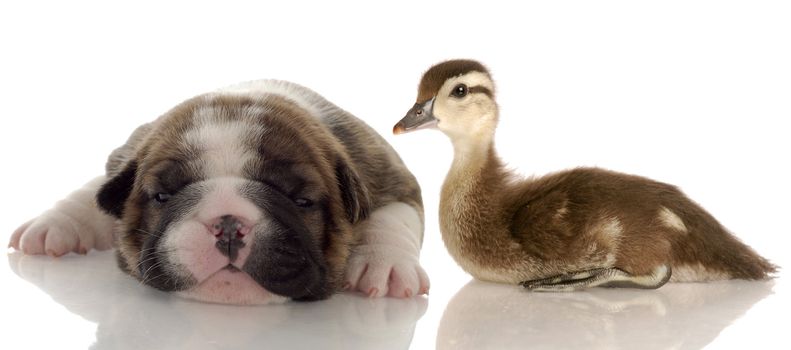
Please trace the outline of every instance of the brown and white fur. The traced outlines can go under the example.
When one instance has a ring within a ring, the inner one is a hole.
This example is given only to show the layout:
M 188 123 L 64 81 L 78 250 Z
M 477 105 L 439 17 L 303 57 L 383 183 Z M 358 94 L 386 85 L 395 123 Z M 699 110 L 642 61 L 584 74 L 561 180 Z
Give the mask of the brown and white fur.
M 283 81 L 265 80 L 245 83 L 188 99 L 153 122 L 139 127 L 124 145 L 110 155 L 105 175 L 92 181 L 37 218 L 23 225 L 13 234 L 9 245 L 27 254 L 46 254 L 54 256 L 117 246 L 119 267 L 146 284 L 190 298 L 213 302 L 247 304 L 322 299 L 341 289 L 356 289 L 370 296 L 410 297 L 428 291 L 428 280 L 418 261 L 423 229 L 422 201 L 419 186 L 393 149 L 366 124 L 307 88 Z
M 494 84 L 486 68 L 476 61 L 454 60 L 437 64 L 425 73 L 420 83 L 417 103 L 394 128 L 395 134 L 432 126 L 449 136 L 454 148 L 454 160 L 443 185 L 440 203 L 440 228 L 447 249 L 461 267 L 478 279 L 506 283 L 522 283 L 527 289 L 543 291 L 566 291 L 598 286 L 619 287 L 658 288 L 668 281 L 705 281 L 735 278 L 744 279 L 765 279 L 777 268 L 726 231 L 713 217 L 673 186 L 640 177 L 594 168 L 579 168 L 530 179 L 517 179 L 506 169 L 494 150 L 494 138 L 498 117 L 498 109 L 494 96 Z

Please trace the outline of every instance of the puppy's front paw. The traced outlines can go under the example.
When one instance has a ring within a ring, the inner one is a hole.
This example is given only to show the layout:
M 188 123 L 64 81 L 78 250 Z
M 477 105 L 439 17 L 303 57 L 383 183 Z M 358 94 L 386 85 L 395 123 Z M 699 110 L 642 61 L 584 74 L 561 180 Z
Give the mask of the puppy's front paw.
M 404 203 L 396 202 L 379 208 L 372 212 L 369 218 L 358 225 L 362 235 L 362 243 L 352 251 L 345 272 L 345 289 L 361 291 L 371 297 L 391 296 L 408 298 L 415 295 L 428 293 L 429 285 L 428 277 L 418 261 L 422 228 L 422 220 L 416 209 Z
M 63 205 L 59 205 L 22 225 L 12 235 L 9 246 L 26 254 L 45 254 L 56 257 L 72 252 L 85 254 L 91 249 L 103 250 L 108 249 L 112 246 L 112 233 L 113 219 L 94 208 L 64 208 L 67 204 Z M 69 203 L 74 206 L 79 204 Z
M 344 288 L 348 290 L 356 290 L 373 297 L 388 296 L 402 298 L 407 298 L 420 294 L 427 294 L 429 289 L 429 281 L 425 272 L 419 263 L 416 255 L 406 250 L 389 245 L 379 244 L 366 244 L 357 247 L 349 260 L 346 271 Z

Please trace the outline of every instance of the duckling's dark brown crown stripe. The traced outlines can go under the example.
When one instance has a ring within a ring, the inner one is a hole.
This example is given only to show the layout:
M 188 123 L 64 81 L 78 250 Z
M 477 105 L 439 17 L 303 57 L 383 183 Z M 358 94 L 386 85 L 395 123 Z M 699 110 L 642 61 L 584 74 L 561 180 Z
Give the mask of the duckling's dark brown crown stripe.
M 488 88 L 484 86 L 473 86 L 468 88 L 469 93 L 482 93 L 486 95 L 491 99 L 494 99 L 493 92 Z
M 423 103 L 434 97 L 447 79 L 465 74 L 474 71 L 481 72 L 489 75 L 488 70 L 480 63 L 476 61 L 459 59 L 442 62 L 433 66 L 424 74 L 420 83 L 417 103 Z

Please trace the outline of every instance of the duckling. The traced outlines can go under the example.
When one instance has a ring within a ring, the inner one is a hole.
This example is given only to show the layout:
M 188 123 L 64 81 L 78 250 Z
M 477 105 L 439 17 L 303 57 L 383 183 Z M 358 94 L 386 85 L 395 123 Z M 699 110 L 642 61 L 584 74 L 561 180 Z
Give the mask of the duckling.
M 481 63 L 470 60 L 450 60 L 431 67 L 421 78 L 416 103 L 394 127 L 394 133 L 399 134 L 425 128 L 437 128 L 449 137 L 454 149 L 454 158 L 441 190 L 439 221 L 442 238 L 450 254 L 465 271 L 480 280 L 521 285 L 534 291 L 571 291 L 594 287 L 614 287 L 655 289 L 670 281 L 706 281 L 728 279 L 756 280 L 769 278 L 777 268 L 727 231 L 715 218 L 673 186 L 646 178 L 597 168 L 576 168 L 536 178 L 519 178 L 505 168 L 494 147 L 494 138 L 499 116 L 494 83 L 488 71 Z

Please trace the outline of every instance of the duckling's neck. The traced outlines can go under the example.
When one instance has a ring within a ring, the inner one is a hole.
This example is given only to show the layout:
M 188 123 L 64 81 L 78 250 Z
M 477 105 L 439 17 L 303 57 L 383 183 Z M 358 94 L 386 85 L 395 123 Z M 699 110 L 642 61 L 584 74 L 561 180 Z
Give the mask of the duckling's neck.
M 447 132 L 454 149 L 454 158 L 453 167 L 460 166 L 466 168 L 481 165 L 485 165 L 486 161 L 491 157 L 497 158 L 494 152 L 494 141 L 496 126 L 496 117 L 487 114 L 478 118 L 481 120 L 488 120 L 488 122 L 481 122 L 480 124 L 471 126 L 471 130 L 465 130 L 464 132 L 452 131 Z
M 456 172 L 460 172 L 468 173 L 468 175 L 477 174 L 482 171 L 487 167 L 492 165 L 491 162 L 499 162 L 494 149 L 493 135 L 477 135 L 458 139 L 452 140 L 454 151 L 454 157 L 449 176 Z
M 507 175 L 504 173 L 502 164 L 494 148 L 494 132 L 472 137 L 456 138 L 452 140 L 454 148 L 454 160 L 443 185 L 441 199 L 441 212 L 449 214 L 446 218 L 453 221 L 464 221 L 472 218 L 468 215 L 472 212 L 486 214 L 496 209 L 494 205 Z M 473 215 L 478 220 L 484 220 L 491 215 Z M 471 222 L 467 224 L 483 225 L 488 224 L 483 222 Z
M 510 225 L 506 214 L 507 204 L 505 200 L 509 191 L 509 176 L 494 149 L 493 137 L 485 138 L 478 137 L 473 142 L 455 139 L 454 146 L 455 153 L 453 162 L 442 188 L 439 219 L 441 235 L 450 254 L 463 269 L 477 278 L 489 281 L 514 283 L 524 276 L 517 276 L 507 271 L 517 271 L 521 269 L 522 255 L 521 246 L 514 238 L 509 229 Z

